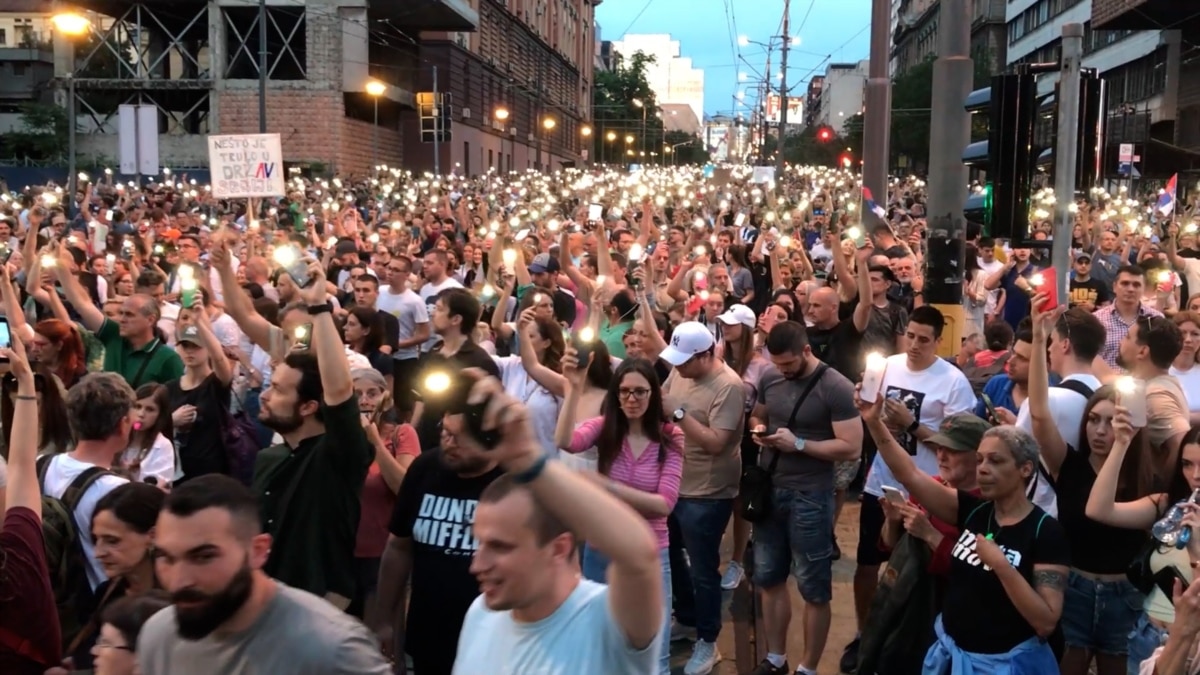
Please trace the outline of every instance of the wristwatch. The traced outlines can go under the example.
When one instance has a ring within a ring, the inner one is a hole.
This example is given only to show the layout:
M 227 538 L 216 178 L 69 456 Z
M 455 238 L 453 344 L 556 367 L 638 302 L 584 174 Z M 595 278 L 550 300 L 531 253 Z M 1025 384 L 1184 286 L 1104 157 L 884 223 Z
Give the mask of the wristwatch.
M 672 417 L 672 421 L 678 424 L 685 418 L 686 412 L 684 408 L 680 407 L 674 411 Z
M 794 449 L 798 452 L 804 452 L 806 445 L 806 439 L 799 437 L 797 437 L 794 443 Z

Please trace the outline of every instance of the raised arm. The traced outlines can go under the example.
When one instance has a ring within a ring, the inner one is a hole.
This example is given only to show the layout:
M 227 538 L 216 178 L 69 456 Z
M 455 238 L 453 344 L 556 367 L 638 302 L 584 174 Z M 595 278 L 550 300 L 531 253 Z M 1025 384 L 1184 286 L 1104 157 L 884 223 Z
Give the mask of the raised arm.
M 38 449 L 38 405 L 34 377 L 25 354 L 24 344 L 20 337 L 14 335 L 11 348 L 3 351 L 9 359 L 11 370 L 17 381 L 17 392 L 12 397 L 14 411 L 8 451 L 8 479 L 5 498 L 5 510 L 21 507 L 30 509 L 41 519 L 41 491 L 35 466 Z
M 1135 433 L 1129 422 L 1128 411 L 1119 405 L 1113 421 L 1114 440 L 1110 451 L 1097 475 L 1086 505 L 1085 514 L 1093 520 L 1111 526 L 1137 530 L 1148 530 L 1159 516 L 1162 502 L 1166 499 L 1166 495 L 1161 493 L 1139 498 L 1130 502 L 1116 502 L 1116 496 L 1121 468 Z
M 223 240 L 216 243 L 210 251 L 210 265 L 218 271 L 222 285 L 225 310 L 234 320 L 242 332 L 255 344 L 265 351 L 271 353 L 271 324 L 254 309 L 252 300 L 239 285 L 231 261 L 231 255 L 227 241 Z M 324 276 L 322 276 L 322 288 L 324 283 Z
M 311 316 L 312 329 L 311 347 L 318 361 L 322 386 L 324 393 L 324 403 L 328 406 L 335 406 L 345 402 L 354 394 L 348 359 L 346 358 L 344 345 L 339 337 L 331 311 L 321 311 Z M 308 270 L 313 282 L 309 287 L 301 291 L 301 299 L 311 310 L 325 305 L 328 301 L 325 287 L 325 278 L 324 271 L 319 263 L 310 259 Z
M 234 375 L 233 366 L 224 351 L 223 346 L 213 331 L 210 319 L 205 308 L 201 302 L 200 293 L 195 293 L 193 302 L 196 318 L 195 323 L 202 341 L 211 361 L 213 372 L 217 379 L 223 386 L 228 387 L 232 382 Z
M 5 315 L 7 317 L 10 329 L 16 333 L 22 341 L 27 342 L 32 341 L 34 333 L 33 329 L 27 322 L 17 293 L 10 278 L 11 266 L 4 266 L 0 271 L 0 292 L 3 296 Z
M 82 325 L 89 330 L 94 332 L 98 331 L 105 321 L 105 317 L 100 309 L 95 306 L 87 292 L 82 286 L 75 275 L 70 272 L 71 259 L 64 242 L 59 249 L 59 255 L 54 270 L 57 278 L 66 296 L 68 301 L 80 316 Z
M 914 460 L 900 444 L 884 423 L 880 414 L 884 397 L 880 394 L 877 401 L 872 404 L 859 400 L 858 405 L 868 430 L 878 447 L 878 451 L 895 478 L 909 491 L 915 501 L 925 508 L 930 514 L 946 522 L 958 522 L 958 495 L 956 490 L 933 480 L 918 468 Z

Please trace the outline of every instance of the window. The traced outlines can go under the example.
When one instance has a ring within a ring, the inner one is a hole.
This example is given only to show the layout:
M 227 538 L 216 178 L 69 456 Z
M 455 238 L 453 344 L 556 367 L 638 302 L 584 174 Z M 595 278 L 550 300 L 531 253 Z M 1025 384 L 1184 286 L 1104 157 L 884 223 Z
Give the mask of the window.
M 0 46 L 7 46 L 7 37 L 5 29 L 0 28 Z
M 267 77 L 273 80 L 306 80 L 307 37 L 305 11 L 303 7 L 279 7 L 269 6 L 266 13 L 267 29 Z M 259 36 L 259 8 L 227 7 L 222 9 L 225 20 L 226 46 L 225 78 L 230 79 L 258 79 L 260 43 Z

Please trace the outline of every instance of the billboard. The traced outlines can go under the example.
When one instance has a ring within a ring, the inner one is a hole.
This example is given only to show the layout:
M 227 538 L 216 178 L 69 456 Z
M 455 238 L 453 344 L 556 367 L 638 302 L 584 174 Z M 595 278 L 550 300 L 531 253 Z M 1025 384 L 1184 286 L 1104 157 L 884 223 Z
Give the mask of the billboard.
M 803 113 L 804 97 L 788 97 L 788 108 L 787 112 L 789 125 L 795 124 L 798 125 L 803 123 Z M 768 94 L 766 101 L 766 109 L 765 113 L 767 122 L 771 124 L 779 124 L 781 121 L 780 95 L 776 94 Z
M 707 136 L 706 141 L 707 147 L 711 160 L 715 162 L 722 162 L 727 160 L 729 156 L 729 128 L 724 125 L 710 125 L 707 129 Z

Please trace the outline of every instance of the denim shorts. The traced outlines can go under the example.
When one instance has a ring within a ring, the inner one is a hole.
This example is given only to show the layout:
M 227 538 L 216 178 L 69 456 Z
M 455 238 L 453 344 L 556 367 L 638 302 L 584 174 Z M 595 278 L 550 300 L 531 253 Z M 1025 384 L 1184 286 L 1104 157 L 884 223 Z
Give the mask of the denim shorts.
M 1071 571 L 1064 595 L 1061 623 L 1064 639 L 1067 646 L 1091 651 L 1106 655 L 1123 655 L 1128 653 L 1129 635 L 1143 606 L 1144 596 L 1126 580 L 1106 581 L 1093 580 Z
M 1139 612 L 1132 630 L 1128 635 L 1127 675 L 1139 675 L 1141 663 L 1152 655 L 1157 648 L 1165 644 L 1167 637 L 1167 632 L 1150 622 L 1145 612 Z
M 823 604 L 830 602 L 832 595 L 833 527 L 834 495 L 832 491 L 803 491 L 775 488 L 772 493 L 771 513 L 769 518 L 753 525 L 754 566 L 754 583 L 763 588 L 773 588 L 786 582 L 789 571 L 795 576 L 799 592 L 806 603 Z

